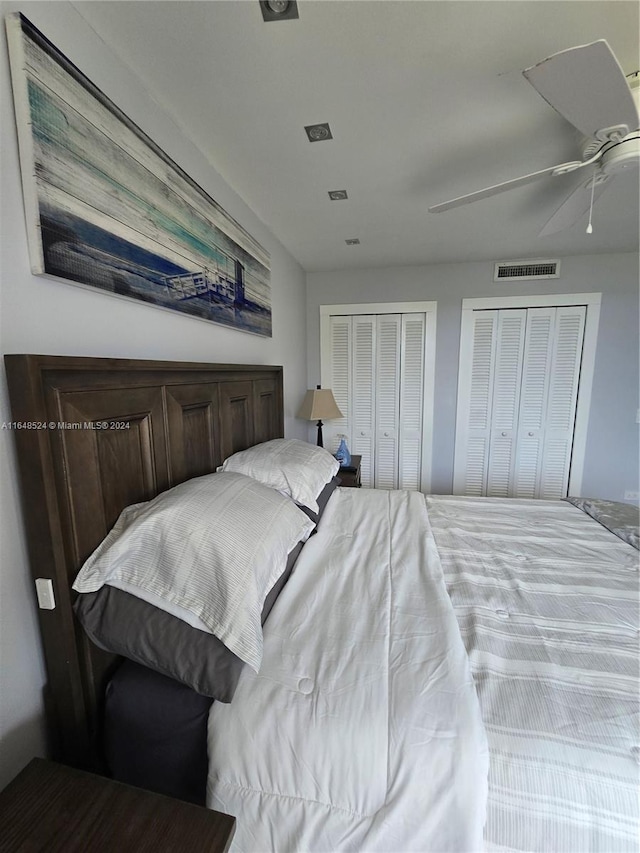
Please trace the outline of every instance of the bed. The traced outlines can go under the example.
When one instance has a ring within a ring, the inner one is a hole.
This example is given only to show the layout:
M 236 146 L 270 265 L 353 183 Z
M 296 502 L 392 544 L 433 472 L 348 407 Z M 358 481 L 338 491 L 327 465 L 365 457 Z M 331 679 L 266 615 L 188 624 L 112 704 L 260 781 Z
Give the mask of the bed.
M 637 847 L 638 718 L 637 637 L 637 550 L 568 502 L 449 498 L 410 493 L 336 488 L 301 551 L 264 624 L 260 666 L 243 666 L 232 700 L 206 703 L 207 805 L 237 816 L 236 850 L 451 850 L 628 851 Z M 27 533 L 34 577 L 52 578 L 58 607 L 40 612 L 49 677 L 49 715 L 57 736 L 56 757 L 78 766 L 105 770 L 102 740 L 104 695 L 120 660 L 89 642 L 73 613 L 71 586 L 82 564 L 107 536 L 123 509 L 215 471 L 227 458 L 283 437 L 282 370 L 276 368 L 8 355 L 6 361 L 14 420 L 57 427 L 16 431 Z M 128 429 L 95 427 L 128 422 Z

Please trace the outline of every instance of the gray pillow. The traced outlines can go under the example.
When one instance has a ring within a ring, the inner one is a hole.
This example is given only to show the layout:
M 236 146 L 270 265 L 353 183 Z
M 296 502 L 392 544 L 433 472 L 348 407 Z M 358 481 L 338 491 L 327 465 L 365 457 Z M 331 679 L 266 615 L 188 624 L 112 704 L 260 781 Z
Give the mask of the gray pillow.
M 198 629 L 128 592 L 105 584 L 97 592 L 80 593 L 74 605 L 75 613 L 89 638 L 100 648 L 134 661 L 190 687 L 198 693 L 226 703 L 230 702 L 233 697 L 244 663 L 214 635 Z M 304 543 L 300 542 L 290 553 L 285 570 L 265 599 L 261 619 L 263 624 L 292 570 Z

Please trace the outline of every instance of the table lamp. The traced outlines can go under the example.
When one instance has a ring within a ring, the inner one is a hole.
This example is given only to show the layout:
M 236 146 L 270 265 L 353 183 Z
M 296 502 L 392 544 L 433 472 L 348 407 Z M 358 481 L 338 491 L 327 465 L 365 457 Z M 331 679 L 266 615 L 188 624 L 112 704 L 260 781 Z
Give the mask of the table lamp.
M 306 394 L 297 415 L 298 418 L 304 419 L 312 421 L 317 421 L 317 445 L 323 448 L 323 437 L 322 432 L 323 420 L 342 418 L 343 416 L 337 405 L 332 392 L 330 389 L 322 389 L 319 384 L 316 389 L 307 390 Z

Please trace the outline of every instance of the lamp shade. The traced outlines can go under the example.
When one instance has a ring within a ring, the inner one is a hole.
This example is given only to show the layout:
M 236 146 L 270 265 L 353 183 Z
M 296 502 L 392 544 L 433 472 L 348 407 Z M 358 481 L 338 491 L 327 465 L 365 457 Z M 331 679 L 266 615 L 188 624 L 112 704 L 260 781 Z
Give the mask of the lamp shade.
M 314 421 L 342 418 L 343 416 L 337 405 L 332 392 L 330 389 L 324 389 L 318 388 L 307 391 L 297 415 L 298 418 Z

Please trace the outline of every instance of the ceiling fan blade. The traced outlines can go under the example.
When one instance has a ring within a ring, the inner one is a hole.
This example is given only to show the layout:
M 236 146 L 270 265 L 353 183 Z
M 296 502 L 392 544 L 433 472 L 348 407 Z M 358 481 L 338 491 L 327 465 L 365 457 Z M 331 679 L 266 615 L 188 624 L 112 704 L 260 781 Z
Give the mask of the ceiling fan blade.
M 544 169 L 467 194 L 429 207 L 429 212 L 438 213 L 507 191 L 534 181 L 541 177 L 557 174 L 564 174 L 581 168 L 590 162 L 570 161 L 572 162 L 562 164 Z
M 639 123 L 637 108 L 621 67 L 606 41 L 600 40 L 587 45 L 571 48 L 555 54 L 523 72 L 525 77 L 551 106 L 586 136 L 594 137 L 598 131 L 626 125 L 627 129 L 623 136 L 637 128 Z
M 538 236 L 542 237 L 557 233 L 574 224 L 589 210 L 591 204 L 592 178 L 581 184 L 570 194 L 547 222 Z M 610 179 L 609 177 L 601 174 L 593 190 L 593 203 L 598 199 L 606 187 Z

